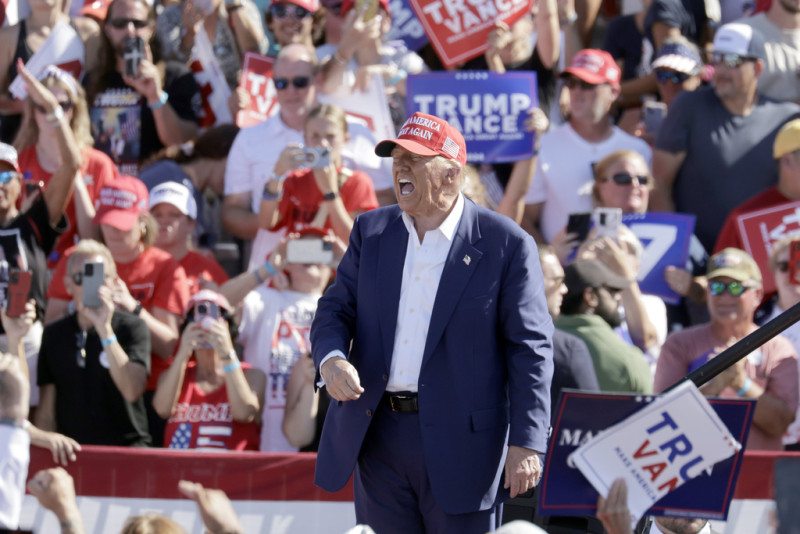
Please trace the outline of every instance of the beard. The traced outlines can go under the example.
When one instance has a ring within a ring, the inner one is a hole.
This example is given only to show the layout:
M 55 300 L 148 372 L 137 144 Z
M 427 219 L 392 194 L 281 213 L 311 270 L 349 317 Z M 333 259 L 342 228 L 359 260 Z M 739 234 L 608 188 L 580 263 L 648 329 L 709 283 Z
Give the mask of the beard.
M 607 322 L 612 328 L 616 328 L 622 324 L 622 317 L 618 307 L 614 305 L 610 305 L 606 303 L 603 303 L 595 309 L 595 313 Z

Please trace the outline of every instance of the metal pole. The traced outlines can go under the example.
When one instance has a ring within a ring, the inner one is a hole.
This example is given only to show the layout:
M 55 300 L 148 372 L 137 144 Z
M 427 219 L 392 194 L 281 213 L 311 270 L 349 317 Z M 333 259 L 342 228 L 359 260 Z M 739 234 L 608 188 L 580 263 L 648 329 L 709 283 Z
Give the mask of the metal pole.
M 800 302 L 782 313 L 713 358 L 668 388 L 664 392 L 669 391 L 685 381 L 690 380 L 694 382 L 696 386 L 700 387 L 774 337 L 779 334 L 800 319 Z

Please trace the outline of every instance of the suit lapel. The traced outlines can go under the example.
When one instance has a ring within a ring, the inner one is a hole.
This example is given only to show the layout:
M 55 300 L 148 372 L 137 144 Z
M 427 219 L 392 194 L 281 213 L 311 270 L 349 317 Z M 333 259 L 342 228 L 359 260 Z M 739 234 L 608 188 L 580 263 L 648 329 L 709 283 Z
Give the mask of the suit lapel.
M 397 217 L 387 225 L 386 231 L 379 235 L 377 276 L 375 288 L 376 292 L 376 301 L 381 311 L 378 314 L 383 350 L 388 370 L 390 368 L 396 329 L 400 295 L 403 276 L 403 271 L 408 239 L 408 232 L 399 213 Z
M 433 348 L 437 345 L 462 294 L 482 257 L 483 253 L 472 245 L 480 239 L 476 207 L 471 201 L 466 200 L 462 217 L 452 243 L 442 274 L 435 299 L 422 362 L 423 368 L 432 353 Z

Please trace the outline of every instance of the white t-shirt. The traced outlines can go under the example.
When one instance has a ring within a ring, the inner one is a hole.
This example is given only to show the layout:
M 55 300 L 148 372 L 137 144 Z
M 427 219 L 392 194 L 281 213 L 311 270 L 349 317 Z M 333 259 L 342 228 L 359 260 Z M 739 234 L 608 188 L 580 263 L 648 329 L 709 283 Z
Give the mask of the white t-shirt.
M 592 210 L 591 188 L 594 180 L 592 165 L 614 151 L 625 149 L 636 151 L 644 157 L 648 164 L 652 165 L 652 151 L 645 141 L 626 133 L 614 126 L 611 137 L 599 143 L 592 143 L 585 140 L 577 134 L 568 122 L 542 136 L 535 174 L 526 196 L 526 204 L 544 203 L 539 223 L 541 231 L 546 241 L 550 242 L 559 231 L 567 225 L 569 213 L 588 212 Z
M 30 437 L 28 431 L 20 427 L 0 423 L 0 529 L 18 529 L 22 503 L 28 471 L 30 458 Z
M 799 405 L 795 418 L 786 431 L 783 438 L 783 445 L 795 444 L 800 442 L 800 407 Z M 780 333 L 784 337 L 790 341 L 796 352 L 800 355 L 800 323 L 794 323 Z M 785 311 L 775 304 L 770 315 L 764 322 L 770 321 Z M 800 356 L 798 359 L 798 365 L 800 369 Z M 797 387 L 800 388 L 800 382 Z
M 249 293 L 244 300 L 238 341 L 244 346 L 243 360 L 266 373 L 267 383 L 263 413 L 260 450 L 266 452 L 296 452 L 297 448 L 292 447 L 286 439 L 281 429 L 286 401 L 286 387 L 292 367 L 301 355 L 310 351 L 309 332 L 320 295 L 276 290 L 262 285 Z

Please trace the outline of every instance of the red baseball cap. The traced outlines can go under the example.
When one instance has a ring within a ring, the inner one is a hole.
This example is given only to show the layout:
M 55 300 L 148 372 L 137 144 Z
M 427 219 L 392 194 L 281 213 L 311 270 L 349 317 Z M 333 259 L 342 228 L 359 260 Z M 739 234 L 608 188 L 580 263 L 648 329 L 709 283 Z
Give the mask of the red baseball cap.
M 99 21 L 105 21 L 107 14 L 108 8 L 111 2 L 110 0 L 87 0 L 79 11 L 79 15 L 84 16 L 92 17 Z
M 352 9 L 355 4 L 355 0 L 344 0 L 341 5 L 340 16 L 344 17 L 350 9 Z M 378 4 L 384 9 L 387 14 L 390 14 L 389 5 L 389 0 L 378 0 Z
M 225 296 L 210 289 L 203 289 L 191 296 L 185 310 L 184 316 L 186 316 L 191 309 L 199 302 L 211 302 L 216 304 L 221 308 L 229 312 L 233 313 L 233 308 Z
M 6 163 L 10 165 L 14 168 L 17 173 L 21 172 L 18 162 L 18 154 L 16 150 L 12 146 L 5 143 L 0 142 L 0 162 Z
M 303 8 L 311 12 L 315 12 L 319 9 L 320 5 L 319 0 L 272 0 L 270 3 L 270 7 L 283 3 L 293 4 Z
M 137 178 L 127 175 L 120 175 L 118 178 L 105 184 L 95 199 L 95 206 L 96 214 L 93 220 L 93 224 L 107 224 L 119 230 L 126 231 L 130 230 L 138 221 L 140 214 L 148 210 L 148 191 L 145 185 Z
M 423 156 L 435 156 L 439 155 L 456 161 L 463 165 L 466 164 L 467 154 L 465 142 L 461 133 L 443 119 L 425 113 L 415 112 L 402 126 L 396 139 L 382 141 L 375 146 L 375 154 L 381 157 L 390 157 L 395 144 L 415 154 Z
M 588 83 L 597 85 L 599 84 L 608 83 L 615 86 L 619 85 L 621 77 L 621 71 L 611 55 L 607 52 L 603 50 L 593 49 L 585 49 L 578 52 L 573 58 L 570 66 L 561 73 L 560 76 L 572 75 Z

